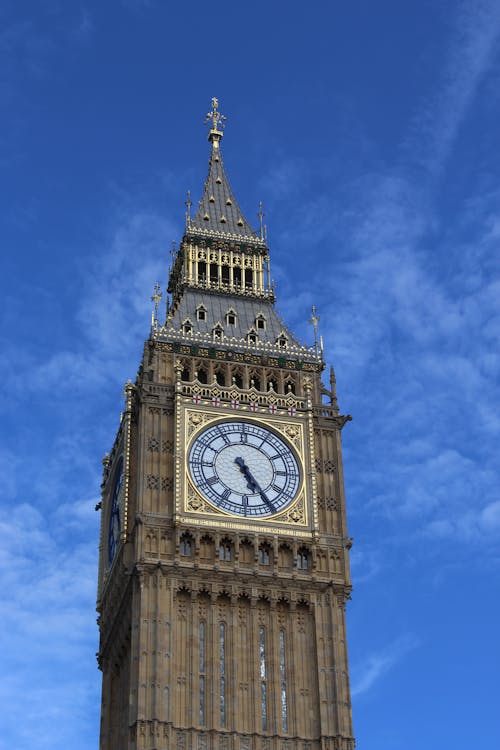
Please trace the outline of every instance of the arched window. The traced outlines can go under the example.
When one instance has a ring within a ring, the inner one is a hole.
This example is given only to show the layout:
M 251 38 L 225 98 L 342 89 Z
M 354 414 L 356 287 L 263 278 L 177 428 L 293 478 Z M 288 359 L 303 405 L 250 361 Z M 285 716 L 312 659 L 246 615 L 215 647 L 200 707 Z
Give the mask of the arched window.
M 186 557 L 192 557 L 193 546 L 192 539 L 191 535 L 186 533 L 181 536 L 180 543 L 180 555 Z
M 254 344 L 257 342 L 257 334 L 255 330 L 256 329 L 251 328 L 248 332 L 247 337 L 248 342 Z
M 200 367 L 197 372 L 197 380 L 202 384 L 207 384 L 208 382 L 208 375 L 207 371 L 204 367 Z
M 264 544 L 259 547 L 258 556 L 259 564 L 264 565 L 270 565 L 270 561 L 271 557 L 269 545 Z
M 216 340 L 222 340 L 223 334 L 223 330 L 222 326 L 218 325 L 216 325 L 213 330 L 213 339 Z
M 279 347 L 283 349 L 286 349 L 288 345 L 288 341 L 286 336 L 285 335 L 281 335 L 278 339 L 277 342 Z
M 229 540 L 225 539 L 220 542 L 219 548 L 219 560 L 224 561 L 231 561 L 231 544 Z
M 189 319 L 187 319 L 183 322 L 182 329 L 184 334 L 188 334 L 192 333 L 193 329 L 193 325 Z
M 202 620 L 199 627 L 199 721 L 201 726 L 205 726 L 205 680 L 206 676 L 205 665 L 205 624 Z
M 236 325 L 237 316 L 235 310 L 231 308 L 227 311 L 226 316 L 226 324 L 232 326 Z
M 297 569 L 302 570 L 309 570 L 309 553 L 307 549 L 301 548 L 297 554 Z
M 256 327 L 258 330 L 265 330 L 266 326 L 266 319 L 264 315 L 260 314 L 259 314 L 256 319 L 255 321 Z
M 197 320 L 201 321 L 205 321 L 206 319 L 206 309 L 203 305 L 199 305 L 196 309 L 196 314 Z

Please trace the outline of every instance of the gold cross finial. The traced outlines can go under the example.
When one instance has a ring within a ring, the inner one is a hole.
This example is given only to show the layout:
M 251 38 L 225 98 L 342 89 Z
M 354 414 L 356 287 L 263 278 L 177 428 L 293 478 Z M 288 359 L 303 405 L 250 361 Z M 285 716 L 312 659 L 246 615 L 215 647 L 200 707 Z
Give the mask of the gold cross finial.
M 227 118 L 218 111 L 219 102 L 217 98 L 213 96 L 212 101 L 212 110 L 207 113 L 205 120 L 205 124 L 211 122 L 211 130 L 215 131 L 219 131 L 223 130 Z

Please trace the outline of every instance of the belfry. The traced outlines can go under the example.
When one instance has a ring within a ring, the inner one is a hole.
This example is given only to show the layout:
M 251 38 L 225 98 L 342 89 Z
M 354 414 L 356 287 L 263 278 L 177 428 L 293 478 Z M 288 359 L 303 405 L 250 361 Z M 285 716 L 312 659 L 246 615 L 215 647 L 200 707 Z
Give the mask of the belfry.
M 252 229 L 233 194 L 224 169 L 221 147 L 225 121 L 214 98 L 208 119 L 210 150 L 208 177 L 196 212 L 188 196 L 185 231 L 170 267 L 166 321 L 159 322 L 160 288 L 156 286 L 151 327 L 135 382 L 125 385 L 125 403 L 114 445 L 104 459 L 98 593 L 100 641 L 98 660 L 103 675 L 100 750 L 354 750 L 344 608 L 350 595 L 349 552 L 341 451 L 341 430 L 350 417 L 339 414 L 332 369 L 328 389 L 320 379 L 325 366 L 322 346 L 303 346 L 277 314 L 262 209 L 259 230 Z M 315 336 L 318 318 L 313 308 Z

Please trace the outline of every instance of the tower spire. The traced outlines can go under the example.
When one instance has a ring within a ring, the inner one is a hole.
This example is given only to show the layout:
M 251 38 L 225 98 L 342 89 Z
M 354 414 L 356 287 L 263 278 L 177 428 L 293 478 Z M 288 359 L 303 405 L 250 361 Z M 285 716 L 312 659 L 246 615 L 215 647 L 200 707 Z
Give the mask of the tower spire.
M 265 244 L 265 237 L 261 230 L 260 235 L 254 231 L 245 218 L 232 191 L 224 169 L 220 146 L 220 142 L 223 136 L 226 118 L 219 110 L 219 100 L 214 96 L 211 101 L 212 109 L 206 114 L 205 123 L 209 125 L 209 132 L 208 139 L 211 144 L 211 150 L 208 175 L 205 184 L 203 194 L 194 217 L 187 219 L 186 229 L 188 233 L 210 237 L 237 239 L 242 238 L 256 244 Z

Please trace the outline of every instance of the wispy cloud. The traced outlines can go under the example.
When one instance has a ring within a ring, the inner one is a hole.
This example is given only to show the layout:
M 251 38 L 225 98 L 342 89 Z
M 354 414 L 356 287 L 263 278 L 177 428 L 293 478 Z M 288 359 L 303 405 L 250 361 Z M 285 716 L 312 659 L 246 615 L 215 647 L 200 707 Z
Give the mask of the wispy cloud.
M 370 655 L 360 664 L 354 666 L 351 691 L 354 698 L 368 691 L 393 668 L 404 659 L 406 655 L 420 645 L 419 640 L 412 634 L 408 634 L 401 637 L 385 648 Z

